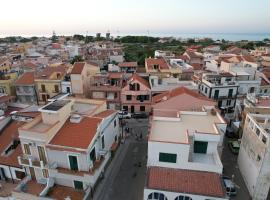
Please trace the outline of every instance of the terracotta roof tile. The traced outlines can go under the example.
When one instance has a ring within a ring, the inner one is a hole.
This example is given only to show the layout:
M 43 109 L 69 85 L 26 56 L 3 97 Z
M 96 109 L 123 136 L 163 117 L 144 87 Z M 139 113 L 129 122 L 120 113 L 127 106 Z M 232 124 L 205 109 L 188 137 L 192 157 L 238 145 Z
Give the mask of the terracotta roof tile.
M 95 115 L 94 116 L 94 117 L 101 118 L 105 118 L 117 112 L 116 110 L 106 110 L 104 111 L 99 113 Z
M 184 111 L 196 109 L 201 109 L 203 105 L 204 106 L 215 106 L 216 102 L 202 95 L 185 87 L 179 87 L 169 91 L 165 92 L 161 94 L 157 95 L 152 98 L 153 100 L 153 108 L 156 109 L 161 109 L 159 108 L 166 109 L 176 109 L 182 111 Z M 169 100 L 174 98 L 178 98 L 177 99 L 179 103 L 175 104 L 171 104 Z
M 138 66 L 137 62 L 121 62 L 123 63 L 119 63 L 118 66 L 121 67 L 137 67 Z
M 154 69 L 154 65 L 157 65 L 159 68 L 159 70 L 168 69 L 169 69 L 169 66 L 164 58 L 149 58 L 145 60 L 146 66 L 149 69 L 147 70 L 152 70 Z
M 71 74 L 81 74 L 86 63 L 84 62 L 75 62 L 73 66 L 73 68 L 71 72 Z
M 32 72 L 25 72 L 23 75 L 18 78 L 15 84 L 18 85 L 33 85 L 34 83 L 34 73 Z
M 21 146 L 19 144 L 16 148 L 12 153 L 7 156 L 6 156 L 3 154 L 6 149 L 12 142 L 15 139 L 19 140 L 18 133 L 18 128 L 24 124 L 24 122 L 21 122 L 13 121 L 8 125 L 7 125 L 1 133 L 0 136 L 0 164 L 9 165 L 16 167 L 20 167 L 19 163 L 18 162 L 18 158 L 16 158 L 22 154 Z
M 137 73 L 133 74 L 131 78 L 128 80 L 133 80 L 131 81 L 136 80 L 144 85 L 150 89 L 150 85 L 148 81 L 137 74 L 135 74 Z
M 221 177 L 217 173 L 188 170 L 178 169 L 167 168 L 155 167 L 150 167 L 148 171 L 147 182 L 147 188 L 151 189 L 162 190 L 181 193 L 194 194 L 206 196 L 219 197 L 225 197 L 225 193 L 222 182 Z
M 34 77 L 37 79 L 47 79 L 58 80 L 62 79 L 64 75 L 65 75 L 67 71 L 67 67 L 66 67 L 62 65 L 55 67 L 47 67 L 45 68 Z M 60 75 L 58 78 L 57 76 L 53 78 L 51 78 L 51 77 L 53 73 L 60 73 Z
M 89 145 L 94 137 L 96 133 L 97 128 L 99 124 L 102 120 L 101 118 L 89 117 L 83 117 L 80 123 L 71 123 L 68 119 L 63 126 L 53 138 L 50 142 L 49 144 L 70 147 L 85 149 L 87 149 Z
M 119 72 L 110 72 L 109 75 L 109 79 L 121 79 L 123 77 L 123 73 Z

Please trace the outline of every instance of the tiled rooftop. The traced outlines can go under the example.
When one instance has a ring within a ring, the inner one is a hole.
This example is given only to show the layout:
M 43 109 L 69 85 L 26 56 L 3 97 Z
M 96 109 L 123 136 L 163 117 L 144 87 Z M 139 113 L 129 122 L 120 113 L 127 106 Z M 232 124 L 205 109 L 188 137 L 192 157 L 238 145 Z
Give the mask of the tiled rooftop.
M 225 193 L 222 182 L 221 178 L 218 173 L 196 171 L 179 169 L 166 168 L 156 167 L 150 167 L 148 171 L 146 187 L 150 189 L 164 190 L 166 191 L 182 193 L 202 195 L 205 196 L 221 197 L 225 197 Z
M 97 128 L 99 124 L 102 120 L 101 118 L 89 117 L 85 117 L 78 123 L 73 123 L 68 120 L 70 119 L 67 120 L 63 126 L 57 133 L 50 142 L 50 145 L 66 146 L 71 147 L 85 149 L 87 149 L 95 135 L 96 135 Z

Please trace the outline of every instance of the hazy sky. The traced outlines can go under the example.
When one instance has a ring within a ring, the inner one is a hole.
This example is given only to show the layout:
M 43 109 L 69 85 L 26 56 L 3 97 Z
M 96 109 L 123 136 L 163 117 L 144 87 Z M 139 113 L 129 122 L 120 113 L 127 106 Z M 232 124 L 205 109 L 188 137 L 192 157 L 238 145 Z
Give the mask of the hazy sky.
M 129 33 L 145 33 L 149 30 L 150 33 L 231 33 L 270 33 L 270 0 L 45 0 L 4 0 L 1 2 L 0 21 L 0 35 L 46 35 L 51 34 L 54 29 L 57 34 L 73 34 L 77 32 L 84 33 L 106 32 L 109 29 L 111 33 L 116 34 L 118 29 L 120 34 Z

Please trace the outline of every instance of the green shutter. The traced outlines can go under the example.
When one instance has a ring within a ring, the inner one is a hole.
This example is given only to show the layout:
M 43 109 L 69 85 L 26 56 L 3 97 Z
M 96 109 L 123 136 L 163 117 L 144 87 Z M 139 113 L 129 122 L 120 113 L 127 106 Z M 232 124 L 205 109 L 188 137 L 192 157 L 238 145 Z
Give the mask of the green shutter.
M 208 142 L 196 141 L 194 143 L 194 153 L 201 153 L 206 154 L 207 152 Z
M 159 153 L 159 161 L 162 162 L 176 163 L 176 161 L 177 155 L 175 154 L 163 153 Z
M 78 166 L 77 157 L 75 156 L 69 156 L 70 167 L 72 171 L 73 170 L 77 171 L 78 170 Z
M 75 181 L 74 179 L 74 185 L 75 189 L 79 190 L 83 190 L 83 182 L 79 181 Z

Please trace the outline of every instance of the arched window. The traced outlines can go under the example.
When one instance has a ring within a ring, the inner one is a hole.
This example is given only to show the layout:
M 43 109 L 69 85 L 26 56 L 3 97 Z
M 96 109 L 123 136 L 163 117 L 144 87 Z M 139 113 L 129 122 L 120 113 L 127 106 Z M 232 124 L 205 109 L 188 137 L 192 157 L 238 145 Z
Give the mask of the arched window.
M 147 200 L 168 200 L 166 196 L 164 194 L 156 192 L 152 192 L 154 193 L 149 194 Z
M 192 198 L 187 196 L 183 196 L 181 195 L 177 197 L 176 196 L 175 200 L 192 200 Z

